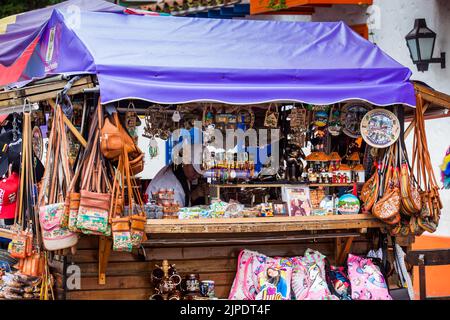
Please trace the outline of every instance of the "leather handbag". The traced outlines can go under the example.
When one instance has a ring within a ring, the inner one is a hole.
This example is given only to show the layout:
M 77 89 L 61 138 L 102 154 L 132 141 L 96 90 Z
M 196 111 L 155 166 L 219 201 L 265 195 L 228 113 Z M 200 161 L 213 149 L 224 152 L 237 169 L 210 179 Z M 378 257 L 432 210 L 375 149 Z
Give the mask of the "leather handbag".
M 411 216 L 415 215 L 420 211 L 421 207 L 421 197 L 418 189 L 410 173 L 410 169 L 406 163 L 401 165 L 400 181 L 401 201 L 402 207 L 402 212 Z
M 39 209 L 39 221 L 41 226 L 43 243 L 46 250 L 52 251 L 64 249 L 72 247 L 76 245 L 78 241 L 78 235 L 72 232 L 62 225 L 65 217 L 63 194 L 67 189 L 71 176 L 68 159 L 68 147 L 67 138 L 62 116 L 62 108 L 57 104 L 55 111 L 52 129 L 49 140 L 49 145 L 47 150 L 46 167 L 42 184 L 38 199 Z M 64 181 L 65 185 L 60 182 Z
M 105 158 L 112 160 L 117 160 L 121 156 L 123 152 L 127 153 L 130 160 L 131 169 L 133 174 L 137 174 L 143 171 L 144 165 L 144 154 L 140 148 L 137 145 L 135 141 L 121 123 L 117 112 L 113 112 L 112 119 L 106 117 L 104 125 L 101 126 L 100 147 L 102 153 Z M 101 110 L 101 104 L 97 108 Z M 101 119 L 103 116 L 101 113 L 100 115 Z
M 125 179 L 124 176 L 125 171 L 124 168 L 124 157 L 125 153 L 122 153 L 117 166 L 112 192 L 114 200 L 111 206 L 111 224 L 113 240 L 113 251 L 123 251 L 128 252 L 132 251 L 132 247 L 130 227 L 130 216 L 123 216 L 123 212 L 124 184 Z M 131 203 L 131 198 L 128 199 Z
M 77 223 L 80 204 L 81 194 L 78 190 L 77 186 L 78 186 L 81 173 L 87 165 L 87 161 L 90 159 L 88 155 L 91 150 L 91 146 L 86 146 L 88 147 L 84 149 L 79 162 L 77 166 L 75 174 L 71 182 L 68 190 L 69 204 L 69 210 L 68 229 L 73 232 L 81 232 L 81 230 L 77 228 Z M 97 122 L 92 120 L 88 135 L 88 141 L 90 141 L 94 138 Z
M 127 179 L 128 187 L 128 193 L 129 199 L 134 192 L 136 207 L 139 213 L 135 214 L 133 208 L 133 203 L 130 203 L 129 208 L 131 208 L 130 212 L 131 212 L 130 218 L 131 228 L 131 236 L 132 246 L 136 248 L 140 246 L 142 241 L 145 239 L 145 228 L 146 218 L 143 201 L 140 194 L 137 190 L 137 185 L 133 177 L 134 175 L 131 171 L 127 154 L 124 154 Z
M 95 144 L 91 154 L 92 161 L 89 161 L 88 167 L 85 173 L 80 193 L 80 204 L 77 219 L 77 228 L 87 234 L 96 234 L 109 235 L 110 231 L 109 224 L 109 212 L 111 200 L 111 194 L 108 192 L 103 192 L 101 189 L 102 170 L 98 152 L 98 135 L 96 135 Z M 106 176 L 103 177 L 107 180 Z
M 129 161 L 129 164 L 132 175 L 136 175 L 142 172 L 144 168 L 144 153 L 141 153 L 140 155 L 133 159 Z
M 95 130 L 94 139 L 89 140 L 90 144 L 87 149 L 87 166 L 82 174 L 82 182 L 80 194 L 80 204 L 77 219 L 77 228 L 86 234 L 103 235 L 110 235 L 111 231 L 111 227 L 109 223 L 109 213 L 111 202 L 110 183 L 101 156 L 99 138 L 99 130 Z M 101 105 L 98 105 L 98 113 L 94 114 L 93 126 L 101 127 L 100 117 L 101 111 Z
M 398 175 L 399 175 L 398 168 L 394 162 L 396 158 L 396 148 L 394 144 L 386 154 L 388 155 L 388 164 L 384 173 L 385 184 L 381 183 L 380 194 L 382 195 L 378 201 L 374 205 L 372 209 L 372 214 L 389 225 L 394 225 L 400 222 L 401 217 L 400 214 L 400 206 L 401 204 Z
M 364 210 L 369 211 L 371 210 L 377 199 L 379 190 L 379 176 L 378 169 L 376 169 L 374 173 L 363 185 L 360 197 L 364 205 Z
M 415 178 L 413 170 L 410 164 L 404 137 L 404 113 L 403 109 L 399 109 L 399 118 L 401 129 L 400 138 L 397 143 L 399 151 L 399 162 L 401 163 L 400 178 L 401 206 L 402 209 L 401 212 L 409 216 L 413 216 L 419 213 L 421 209 L 421 200 L 419 187 Z
M 430 159 L 426 134 L 423 100 L 422 96 L 418 93 L 417 97 L 414 132 L 413 149 L 412 170 L 415 170 L 419 192 L 421 197 L 421 207 L 417 221 L 418 225 L 423 229 L 430 232 L 434 232 L 437 228 L 440 218 L 442 208 L 443 208 L 439 193 L 439 189 Z
M 107 117 L 101 130 L 100 141 L 100 148 L 102 153 L 105 158 L 110 159 L 114 159 L 118 158 L 121 154 L 123 150 L 124 144 L 123 136 L 120 130 L 116 125 L 112 123 L 110 119 Z
M 392 225 L 398 223 L 400 220 L 400 193 L 399 189 L 395 187 L 384 194 L 384 195 L 374 206 L 372 211 L 374 216 L 382 220 L 388 224 Z

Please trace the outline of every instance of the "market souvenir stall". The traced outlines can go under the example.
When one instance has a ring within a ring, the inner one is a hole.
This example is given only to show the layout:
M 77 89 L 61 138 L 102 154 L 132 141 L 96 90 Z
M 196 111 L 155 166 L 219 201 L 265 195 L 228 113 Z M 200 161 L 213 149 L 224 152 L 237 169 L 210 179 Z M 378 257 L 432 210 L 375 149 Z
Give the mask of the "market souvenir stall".
M 416 210 L 405 215 L 409 193 L 400 200 L 398 186 L 401 161 L 407 158 L 401 145 L 402 137 L 403 110 L 415 105 L 414 89 L 409 81 L 410 71 L 394 61 L 375 46 L 361 38 L 342 23 L 296 23 L 249 21 L 213 21 L 204 19 L 134 16 L 81 12 L 81 26 L 73 27 L 64 12 L 54 11 L 42 35 L 33 68 L 33 77 L 44 77 L 49 74 L 96 74 L 101 97 L 93 97 L 83 106 L 84 144 L 74 163 L 65 158 L 68 105 L 56 100 L 51 134 L 47 163 L 61 164 L 61 169 L 47 173 L 49 188 L 41 187 L 40 216 L 46 250 L 64 250 L 51 259 L 59 297 L 68 299 L 149 298 L 157 288 L 165 299 L 180 280 L 163 278 L 176 273 L 187 274 L 193 290 L 184 289 L 187 298 L 198 297 L 198 279 L 215 281 L 215 297 L 241 298 L 232 283 L 243 255 L 251 260 L 269 256 L 293 257 L 288 264 L 271 260 L 276 266 L 292 270 L 293 264 L 305 267 L 312 258 L 324 270 L 323 254 L 335 265 L 345 265 L 348 254 L 366 255 L 369 249 L 387 249 L 386 231 L 396 236 L 399 243 L 407 247 L 415 233 L 435 229 L 438 218 L 438 195 L 429 176 L 426 152 L 401 172 L 410 175 L 424 171 L 418 184 L 406 176 L 402 189 L 410 192 L 419 186 L 427 194 L 429 214 L 418 215 Z M 192 120 L 199 119 L 204 143 L 211 125 L 218 128 L 280 128 L 282 137 L 262 146 L 274 152 L 273 142 L 280 142 L 282 170 L 270 170 L 275 165 L 250 157 L 250 150 L 216 152 L 213 159 L 203 158 L 202 165 L 213 173 L 205 179 L 213 188 L 206 187 L 206 206 L 184 208 L 174 200 L 174 191 L 167 188 L 144 196 L 143 184 L 134 176 L 141 171 L 144 154 L 133 140 L 133 124 L 139 121 L 135 114 L 145 109 L 146 135 L 152 141 L 156 134 L 167 139 L 174 128 L 192 128 Z M 67 288 L 65 281 L 71 262 L 81 267 L 81 288 Z M 423 119 L 419 115 L 415 133 L 418 150 L 426 151 L 426 140 L 421 129 Z M 57 241 L 51 233 L 53 227 L 67 234 L 67 242 Z M 176 272 L 166 261 L 161 269 L 154 268 L 162 259 L 176 265 Z M 352 257 L 352 263 L 372 264 L 367 259 Z M 110 31 L 117 24 L 125 26 L 111 37 Z M 238 253 L 244 248 L 265 254 Z M 307 146 L 312 153 L 304 157 L 302 146 Z M 52 214 L 54 206 L 59 208 L 56 220 Z M 329 298 L 331 294 L 324 292 L 319 298 Z M 412 224 L 409 215 L 421 223 Z M 78 250 L 70 255 L 76 241 Z M 251 199 L 238 199 L 247 193 Z M 55 49 L 47 56 L 49 47 Z

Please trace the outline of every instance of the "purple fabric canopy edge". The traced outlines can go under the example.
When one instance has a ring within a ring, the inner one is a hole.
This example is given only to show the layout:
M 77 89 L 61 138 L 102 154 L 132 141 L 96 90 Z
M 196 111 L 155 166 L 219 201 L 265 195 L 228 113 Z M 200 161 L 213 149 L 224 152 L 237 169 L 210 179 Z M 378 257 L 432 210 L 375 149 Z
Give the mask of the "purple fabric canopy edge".
M 15 22 L 7 25 L 6 32 L 0 35 L 0 63 L 4 66 L 8 66 L 12 65 L 34 39 L 39 35 L 55 9 L 65 11 L 76 12 L 77 10 L 84 11 L 91 11 L 102 12 L 119 13 L 123 12 L 124 8 L 109 2 L 101 0 L 70 0 L 51 6 L 19 14 L 15 17 Z
M 354 99 L 363 100 L 382 106 L 396 104 L 415 105 L 414 87 L 410 81 L 411 71 L 394 60 L 375 45 L 359 36 L 343 23 L 300 23 L 272 21 L 229 20 L 194 18 L 114 15 L 103 13 L 81 12 L 81 25 L 71 27 L 66 13 L 55 11 L 47 26 L 35 56 L 40 58 L 41 64 L 34 76 L 65 73 L 92 73 L 98 75 L 102 104 L 124 99 L 140 99 L 163 104 L 173 104 L 200 101 L 213 101 L 235 104 L 252 104 L 275 101 L 295 101 L 313 104 L 330 104 Z M 51 29 L 56 37 L 52 46 L 53 54 L 49 62 L 42 58 L 48 54 Z

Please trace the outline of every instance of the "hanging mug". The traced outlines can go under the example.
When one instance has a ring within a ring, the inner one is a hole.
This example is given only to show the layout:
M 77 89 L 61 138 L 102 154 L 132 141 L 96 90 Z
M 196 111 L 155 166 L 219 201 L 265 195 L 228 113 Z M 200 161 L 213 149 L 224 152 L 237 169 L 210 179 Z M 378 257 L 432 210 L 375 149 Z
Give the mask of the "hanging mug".
M 159 267 L 158 267 L 154 269 L 153 270 L 151 274 L 151 280 L 152 282 L 155 286 L 160 283 L 164 276 L 164 271 Z

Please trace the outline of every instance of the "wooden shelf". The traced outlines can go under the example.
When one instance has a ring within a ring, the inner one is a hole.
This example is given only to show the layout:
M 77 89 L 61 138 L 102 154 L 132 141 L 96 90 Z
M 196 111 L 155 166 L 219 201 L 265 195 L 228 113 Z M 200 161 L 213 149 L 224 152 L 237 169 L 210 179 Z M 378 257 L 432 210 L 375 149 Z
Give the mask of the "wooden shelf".
M 377 228 L 385 226 L 385 224 L 373 216 L 365 214 L 360 214 L 356 215 L 313 216 L 303 217 L 272 217 L 250 218 L 225 218 L 203 219 L 184 220 L 164 219 L 151 219 L 147 220 L 145 231 L 150 234 L 188 234 L 211 233 L 245 233 L 282 232 L 333 230 L 339 230 Z
M 353 186 L 353 183 L 339 184 L 329 184 L 307 183 L 300 183 L 284 184 L 268 183 L 266 184 L 216 184 L 218 185 L 213 184 L 211 185 L 212 187 L 221 188 L 275 188 L 286 187 L 295 186 L 306 185 L 312 187 L 320 187 L 318 186 L 327 187 L 349 187 Z M 356 184 L 360 184 L 362 183 L 358 183 Z

